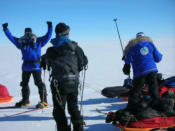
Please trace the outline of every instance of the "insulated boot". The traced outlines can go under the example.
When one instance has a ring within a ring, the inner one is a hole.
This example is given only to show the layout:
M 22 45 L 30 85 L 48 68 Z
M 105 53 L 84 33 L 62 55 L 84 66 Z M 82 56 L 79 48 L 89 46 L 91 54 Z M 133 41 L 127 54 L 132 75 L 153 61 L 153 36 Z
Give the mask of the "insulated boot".
M 48 103 L 46 102 L 39 102 L 36 106 L 36 108 L 44 108 L 48 106 Z
M 44 83 L 41 83 L 37 85 L 39 89 L 39 94 L 41 102 L 42 101 L 47 102 L 47 94 L 46 87 Z
M 19 102 L 15 104 L 15 107 L 24 107 L 29 106 L 29 101 L 24 101 L 23 100 L 19 101 Z
M 21 89 L 22 95 L 22 100 L 15 104 L 16 107 L 22 107 L 29 106 L 29 102 L 30 104 L 29 100 L 30 90 L 28 85 L 25 85 L 21 82 L 20 86 L 21 84 L 22 88 L 22 91 Z
M 65 127 L 61 126 L 57 126 L 57 131 L 71 131 L 71 127 L 69 126 L 63 126 Z
M 84 131 L 84 124 L 83 120 L 78 120 L 80 121 L 72 121 L 73 125 L 73 131 Z

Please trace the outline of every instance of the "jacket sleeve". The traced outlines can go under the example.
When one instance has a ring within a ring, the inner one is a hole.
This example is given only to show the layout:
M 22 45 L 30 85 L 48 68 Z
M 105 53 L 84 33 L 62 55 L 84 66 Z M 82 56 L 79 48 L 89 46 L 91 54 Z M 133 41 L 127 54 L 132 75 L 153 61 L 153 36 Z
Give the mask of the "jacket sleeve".
M 85 55 L 82 49 L 82 48 L 77 45 L 76 52 L 78 59 L 78 67 L 79 73 L 82 69 L 83 71 L 83 67 L 84 68 L 87 66 L 88 62 L 87 56 Z
M 153 49 L 153 56 L 156 63 L 157 61 L 157 63 L 161 61 L 163 56 L 157 49 L 153 44 L 154 51 Z
M 56 54 L 54 47 L 49 47 L 46 52 L 45 56 L 45 60 L 48 70 L 50 70 L 51 65 L 52 67 L 53 62 L 57 56 L 56 57 L 57 52 Z
M 127 65 L 131 64 L 132 59 L 131 52 L 129 51 L 124 58 L 124 59 L 125 64 L 129 64 Z
M 40 43 L 42 48 L 44 46 L 45 46 L 50 39 L 52 34 L 53 29 L 52 26 L 48 26 L 48 30 L 46 34 L 44 36 L 37 38 L 37 43 Z
M 18 41 L 19 38 L 14 37 L 11 33 L 7 27 L 6 31 L 5 29 L 4 32 L 8 39 L 19 49 L 21 49 L 21 45 Z

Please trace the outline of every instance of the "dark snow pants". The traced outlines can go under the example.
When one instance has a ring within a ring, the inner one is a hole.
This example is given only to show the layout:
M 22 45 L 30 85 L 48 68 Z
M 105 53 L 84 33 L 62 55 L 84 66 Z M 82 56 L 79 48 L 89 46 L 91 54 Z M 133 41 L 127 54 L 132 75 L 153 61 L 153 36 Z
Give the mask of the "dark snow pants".
M 30 90 L 28 85 L 31 74 L 33 75 L 34 80 L 35 84 L 38 88 L 41 101 L 42 103 L 42 101 L 47 102 L 47 93 L 45 84 L 42 82 L 41 75 L 41 71 L 37 71 L 27 72 L 23 71 L 22 74 L 22 83 L 21 81 L 20 86 L 22 86 L 22 98 L 24 99 L 21 99 L 25 102 L 29 102 L 29 100 Z
M 78 108 L 78 85 L 74 85 L 77 86 L 77 90 L 71 93 L 62 93 L 59 91 L 59 87 L 55 87 L 53 83 L 54 82 L 51 82 L 51 86 L 53 102 L 54 107 L 53 112 L 53 116 L 56 122 L 58 130 L 61 131 L 67 131 L 69 123 L 68 125 L 68 123 L 65 111 L 66 102 L 67 104 L 68 113 L 69 113 L 71 117 L 71 121 L 73 124 L 74 131 L 84 131 L 80 129 L 83 124 L 83 121 Z
M 129 93 L 128 104 L 128 108 L 131 108 L 137 104 L 141 99 L 142 93 L 142 89 L 144 88 L 145 84 L 147 85 L 149 90 L 149 94 L 152 98 L 154 101 L 155 99 L 155 101 L 160 99 L 159 90 L 159 86 L 157 80 L 157 73 L 155 72 L 151 72 L 153 73 L 150 73 L 146 75 L 136 78 L 133 81 L 133 87 L 130 91 Z

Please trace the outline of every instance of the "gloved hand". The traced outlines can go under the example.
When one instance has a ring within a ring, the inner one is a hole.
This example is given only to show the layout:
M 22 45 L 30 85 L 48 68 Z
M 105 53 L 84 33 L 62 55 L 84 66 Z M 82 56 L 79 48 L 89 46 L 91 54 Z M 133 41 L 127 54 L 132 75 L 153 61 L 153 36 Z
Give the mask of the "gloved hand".
M 125 58 L 125 56 L 123 56 L 122 59 L 123 61 Z
M 124 80 L 123 88 L 124 87 L 125 87 L 129 89 L 131 89 L 133 87 L 132 80 L 131 78 L 128 78 Z
M 4 30 L 6 30 L 8 25 L 8 23 L 4 23 L 3 25 L 2 23 L 3 29 Z
M 130 73 L 130 66 L 131 68 L 130 64 L 125 64 L 123 68 L 123 72 L 125 75 L 129 75 Z
M 51 21 L 47 21 L 47 24 L 50 28 L 52 26 L 52 22 Z

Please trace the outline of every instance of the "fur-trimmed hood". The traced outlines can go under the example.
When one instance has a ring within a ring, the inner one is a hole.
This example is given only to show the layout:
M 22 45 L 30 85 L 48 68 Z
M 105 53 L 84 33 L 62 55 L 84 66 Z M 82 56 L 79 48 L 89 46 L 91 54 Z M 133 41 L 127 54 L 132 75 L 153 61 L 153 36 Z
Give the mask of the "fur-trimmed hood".
M 127 45 L 124 50 L 123 55 L 123 57 L 126 56 L 126 55 L 130 49 L 130 48 L 134 46 L 142 41 L 148 41 L 152 43 L 153 45 L 153 40 L 147 36 L 142 36 L 135 38 L 129 41 Z
M 33 43 L 36 43 L 37 39 L 37 36 L 34 34 L 29 35 L 31 36 L 27 36 L 25 35 L 19 38 L 18 41 L 20 43 L 26 43 L 24 42 L 28 39 L 29 40 L 33 40 Z

